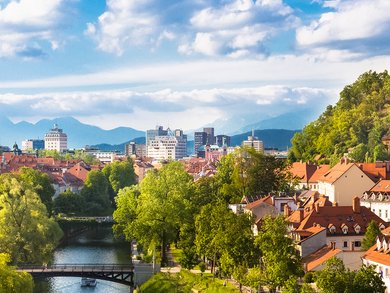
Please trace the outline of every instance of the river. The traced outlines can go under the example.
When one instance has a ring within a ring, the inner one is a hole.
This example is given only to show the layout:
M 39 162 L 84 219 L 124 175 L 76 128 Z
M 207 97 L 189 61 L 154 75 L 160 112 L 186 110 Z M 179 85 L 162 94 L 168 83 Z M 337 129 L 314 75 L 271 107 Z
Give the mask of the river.
M 111 229 L 112 228 L 106 227 L 95 230 L 88 231 L 72 239 L 65 245 L 58 247 L 53 256 L 53 263 L 62 264 L 68 263 L 81 264 L 95 263 L 108 264 L 128 264 L 130 260 L 130 244 L 114 240 Z M 65 277 L 46 278 L 45 279 L 35 280 L 35 284 L 34 293 L 88 293 L 120 293 L 129 292 L 129 287 L 124 285 L 106 281 L 98 280 L 96 287 L 92 288 L 80 286 L 81 278 Z

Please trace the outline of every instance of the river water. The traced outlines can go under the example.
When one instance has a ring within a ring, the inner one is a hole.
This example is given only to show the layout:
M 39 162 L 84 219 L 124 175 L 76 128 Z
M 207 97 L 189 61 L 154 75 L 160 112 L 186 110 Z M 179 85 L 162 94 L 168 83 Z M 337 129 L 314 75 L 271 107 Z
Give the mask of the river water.
M 110 226 L 88 231 L 83 234 L 76 237 L 71 240 L 65 245 L 61 246 L 54 252 L 53 263 L 62 264 L 90 264 L 94 263 L 105 264 L 128 264 L 130 261 L 130 244 L 114 240 Z M 54 278 L 40 279 L 34 280 L 35 284 L 34 293 L 120 293 L 129 292 L 129 287 L 124 285 L 101 280 L 97 280 L 97 284 L 95 288 L 87 287 L 80 287 L 81 278 L 65 277 L 56 277 Z

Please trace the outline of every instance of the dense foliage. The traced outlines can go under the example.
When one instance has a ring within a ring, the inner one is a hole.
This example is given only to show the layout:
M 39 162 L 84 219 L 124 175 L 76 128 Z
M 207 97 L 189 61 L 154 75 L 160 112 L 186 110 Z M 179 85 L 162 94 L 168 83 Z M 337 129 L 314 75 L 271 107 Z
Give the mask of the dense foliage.
M 376 238 L 380 235 L 382 234 L 377 222 L 376 222 L 372 220 L 367 227 L 366 232 L 362 241 L 362 249 L 367 250 L 373 246 L 376 242 Z
M 33 293 L 33 280 L 31 275 L 25 272 L 21 273 L 16 272 L 14 268 L 7 265 L 10 260 L 9 254 L 0 253 L 0 293 Z
M 51 218 L 49 218 L 46 207 L 42 202 L 39 196 L 31 186 L 29 182 L 26 183 L 19 178 L 10 174 L 2 174 L 0 177 L 0 253 L 6 253 L 10 255 L 12 264 L 23 263 L 35 263 L 40 264 L 48 262 L 54 249 L 62 236 L 62 232 L 57 223 Z
M 350 157 L 356 161 L 365 162 L 390 159 L 386 147 L 382 144 L 381 139 L 384 135 L 390 135 L 390 77 L 387 71 L 380 73 L 370 71 L 363 74 L 352 84 L 345 87 L 340 94 L 340 98 L 334 107 L 329 105 L 318 119 L 305 126 L 302 132 L 295 134 L 292 140 L 292 147 L 289 153 L 289 157 L 292 161 L 303 160 L 305 161 L 314 159 L 316 155 L 321 155 L 332 163 L 336 162 L 345 152 L 351 151 Z
M 381 293 L 385 292 L 386 287 L 380 275 L 375 270 L 373 266 L 367 266 L 363 265 L 358 271 L 350 271 L 346 269 L 342 261 L 342 260 L 333 257 L 326 262 L 326 266 L 323 270 L 316 273 L 315 280 L 318 288 L 324 293 L 346 293 L 350 292 L 365 293 Z

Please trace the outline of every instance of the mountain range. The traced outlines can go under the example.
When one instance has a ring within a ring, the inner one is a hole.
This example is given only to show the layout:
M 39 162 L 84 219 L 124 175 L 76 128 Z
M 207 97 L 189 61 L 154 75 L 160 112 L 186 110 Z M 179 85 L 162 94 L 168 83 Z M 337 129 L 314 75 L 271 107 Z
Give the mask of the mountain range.
M 126 127 L 120 127 L 109 130 L 105 130 L 98 127 L 82 123 L 76 119 L 71 117 L 64 117 L 51 120 L 45 119 L 41 120 L 35 124 L 23 121 L 15 124 L 5 117 L 0 117 L 0 145 L 11 146 L 16 142 L 21 148 L 21 141 L 28 139 L 43 139 L 45 134 L 56 124 L 68 135 L 68 148 L 81 148 L 87 145 L 91 145 L 103 143 L 119 144 L 132 139 L 145 136 L 145 132 Z

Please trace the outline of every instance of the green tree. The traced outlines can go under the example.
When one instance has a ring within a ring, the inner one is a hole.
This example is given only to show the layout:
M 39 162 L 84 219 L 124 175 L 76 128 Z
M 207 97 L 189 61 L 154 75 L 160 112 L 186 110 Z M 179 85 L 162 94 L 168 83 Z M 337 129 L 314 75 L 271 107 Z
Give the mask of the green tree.
M 363 265 L 357 272 L 350 271 L 346 269 L 342 261 L 335 257 L 333 257 L 326 262 L 326 267 L 321 271 L 317 272 L 315 278 L 317 286 L 323 293 L 343 293 L 347 292 L 370 293 L 384 293 L 386 288 L 380 275 L 376 272 L 372 266 L 367 266 Z
M 169 244 L 177 240 L 181 225 L 189 215 L 187 207 L 193 191 L 193 182 L 192 178 L 184 169 L 183 165 L 178 162 L 172 162 L 157 170 L 149 171 L 147 175 L 140 185 L 140 194 L 137 200 L 136 216 L 133 221 L 127 223 L 123 223 L 121 228 L 127 239 L 135 238 L 143 247 L 152 248 L 159 246 L 161 250 L 161 264 L 166 266 L 167 262 L 166 248 Z M 123 203 L 119 200 L 117 210 L 122 210 Z M 116 215 L 116 219 L 123 216 Z
M 53 203 L 52 197 L 54 196 L 55 192 L 54 188 L 51 184 L 51 180 L 48 174 L 26 167 L 22 167 L 19 171 L 19 176 L 21 180 L 28 184 L 31 188 L 33 190 L 38 194 L 41 200 L 45 205 L 50 216 L 52 211 Z
M 275 218 L 268 216 L 264 218 L 257 237 L 256 240 L 256 244 L 259 248 L 261 252 L 261 266 L 264 278 L 264 283 L 273 293 L 277 287 L 283 287 L 286 281 L 292 276 L 298 277 L 303 276 L 303 269 L 301 263 L 301 259 L 297 250 L 296 251 L 292 238 L 286 237 L 287 233 L 287 223 L 283 216 L 281 215 Z
M 378 225 L 375 221 L 372 220 L 367 227 L 366 232 L 362 241 L 362 248 L 365 250 L 367 250 L 373 246 L 376 242 L 376 238 L 380 235 L 381 235 L 381 232 Z
M 38 195 L 26 184 L 8 174 L 4 174 L 0 176 L 0 253 L 7 253 L 11 256 L 12 264 L 23 263 L 34 263 L 41 264 L 49 261 L 52 253 L 62 236 L 62 232 L 58 225 L 53 219 L 48 217 L 46 207 L 41 201 Z
M 92 215 L 99 215 L 104 214 L 111 205 L 109 195 L 109 184 L 104 174 L 100 171 L 95 170 L 89 172 L 83 187 L 81 194 L 84 198 L 86 203 L 86 213 Z
M 78 215 L 82 215 L 86 207 L 85 198 L 79 194 L 74 193 L 69 190 L 66 190 L 66 191 L 58 195 L 54 200 L 53 208 L 54 214 L 60 214 L 73 215 L 71 214 Z
M 112 201 L 117 194 L 119 190 L 125 187 L 130 186 L 136 184 L 136 178 L 134 170 L 132 160 L 121 161 L 123 162 L 116 161 L 105 166 L 102 171 L 110 185 L 109 190 Z
M 8 266 L 10 259 L 9 255 L 0 252 L 0 293 L 33 293 L 33 285 L 34 285 L 32 277 L 30 274 L 23 272 L 22 273 L 16 272 L 15 268 Z

